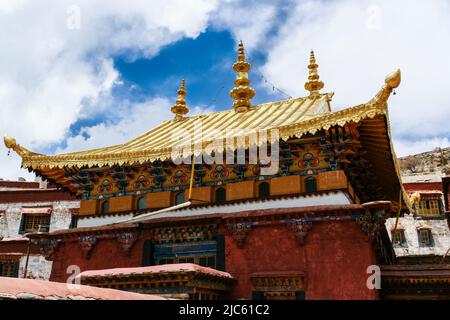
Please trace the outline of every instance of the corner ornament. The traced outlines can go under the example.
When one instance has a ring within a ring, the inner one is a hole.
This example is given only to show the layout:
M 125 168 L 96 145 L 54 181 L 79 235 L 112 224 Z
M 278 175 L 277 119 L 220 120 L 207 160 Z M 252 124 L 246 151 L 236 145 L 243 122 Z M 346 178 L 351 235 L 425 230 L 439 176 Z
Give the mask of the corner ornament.
M 22 157 L 32 154 L 34 154 L 25 148 L 19 145 L 14 138 L 8 136 L 4 136 L 4 143 L 7 148 L 13 150 Z
M 387 101 L 389 98 L 394 89 L 398 87 L 400 85 L 401 81 L 401 73 L 400 69 L 398 69 L 388 75 L 385 79 L 385 83 L 381 89 L 374 98 L 372 98 L 369 102 L 369 104 L 378 105 L 376 106 L 385 107 L 387 106 Z

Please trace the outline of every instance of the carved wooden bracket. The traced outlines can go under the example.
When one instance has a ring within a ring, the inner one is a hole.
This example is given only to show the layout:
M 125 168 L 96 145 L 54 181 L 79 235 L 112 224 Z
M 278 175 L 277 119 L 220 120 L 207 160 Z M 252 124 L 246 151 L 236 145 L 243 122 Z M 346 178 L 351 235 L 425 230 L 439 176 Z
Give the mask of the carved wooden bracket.
M 138 238 L 138 234 L 135 232 L 125 232 L 117 234 L 117 240 L 124 251 L 124 252 L 128 254 L 130 251 L 130 250 L 137 240 Z
M 369 212 L 365 212 L 367 213 L 357 218 L 356 221 L 361 227 L 364 232 L 372 239 L 373 239 L 375 235 L 379 233 L 383 227 L 384 221 L 383 217 Z
M 295 233 L 296 238 L 298 242 L 298 244 L 303 245 L 305 241 L 306 235 L 307 237 L 308 232 L 312 227 L 312 222 L 309 222 L 304 219 L 293 219 L 288 222 L 289 229 L 293 232 Z
M 38 244 L 41 253 L 44 257 L 46 259 L 51 259 L 55 251 L 62 239 L 52 239 L 50 240 L 47 239 L 43 240 L 39 240 L 37 244 Z
M 227 230 L 228 232 L 237 243 L 239 247 L 243 246 L 251 228 L 251 223 L 232 223 L 227 225 Z
M 86 236 L 80 236 L 79 239 L 79 243 L 84 256 L 88 259 L 97 241 L 97 236 L 95 235 L 90 235 Z

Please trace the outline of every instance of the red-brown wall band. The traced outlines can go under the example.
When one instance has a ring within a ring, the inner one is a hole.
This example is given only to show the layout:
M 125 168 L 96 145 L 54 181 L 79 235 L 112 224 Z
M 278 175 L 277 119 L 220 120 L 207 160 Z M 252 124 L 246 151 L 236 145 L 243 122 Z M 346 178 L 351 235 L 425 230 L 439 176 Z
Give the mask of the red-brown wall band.
M 34 202 L 43 202 L 66 201 L 74 201 L 77 199 L 66 192 L 58 190 L 49 190 L 45 189 L 41 190 L 37 189 L 35 190 L 26 190 L 10 191 L 8 190 L 0 192 L 0 203 L 11 203 Z
M 309 231 L 304 243 L 300 244 L 294 233 L 284 224 L 252 227 L 242 246 L 238 246 L 236 240 L 226 234 L 225 241 L 226 271 L 238 280 L 231 294 L 231 298 L 236 299 L 240 298 L 251 299 L 254 289 L 250 279 L 253 273 L 269 272 L 276 275 L 278 273 L 300 272 L 304 274 L 306 299 L 378 299 L 378 292 L 367 288 L 366 283 L 369 276 L 366 272 L 368 266 L 375 264 L 375 256 L 368 237 L 357 223 L 353 221 L 336 221 L 332 222 L 315 222 Z M 144 234 L 134 245 L 128 254 L 122 249 L 116 239 L 99 239 L 91 253 L 90 258 L 86 259 L 82 252 L 78 241 L 63 241 L 58 247 L 53 257 L 53 267 L 50 281 L 65 282 L 70 275 L 65 272 L 70 265 L 76 265 L 80 267 L 80 271 L 141 266 L 144 239 L 149 238 Z

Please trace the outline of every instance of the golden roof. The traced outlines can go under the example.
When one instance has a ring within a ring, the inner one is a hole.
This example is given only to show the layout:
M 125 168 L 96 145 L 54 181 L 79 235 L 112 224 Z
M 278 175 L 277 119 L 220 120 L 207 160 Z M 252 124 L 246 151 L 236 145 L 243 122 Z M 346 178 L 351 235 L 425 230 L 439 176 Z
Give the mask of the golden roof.
M 342 126 L 350 122 L 357 122 L 366 118 L 372 118 L 378 115 L 387 115 L 387 99 L 394 88 L 399 85 L 401 71 L 397 70 L 386 78 L 384 86 L 374 98 L 367 103 L 335 112 L 331 112 L 330 103 L 333 93 L 328 93 L 258 105 L 240 113 L 230 110 L 209 113 L 177 119 L 169 120 L 137 138 L 124 144 L 84 151 L 53 155 L 45 155 L 32 152 L 16 143 L 15 139 L 8 137 L 3 138 L 6 146 L 16 151 L 23 159 L 22 167 L 36 170 L 69 167 L 82 167 L 107 166 L 149 162 L 157 160 L 171 159 L 173 148 L 183 145 L 197 145 L 201 142 L 204 146 L 215 140 L 242 136 L 243 132 L 248 133 L 255 130 L 278 129 L 280 138 L 284 140 L 294 136 L 299 137 L 308 133 L 313 134 L 322 129 L 327 129 L 335 125 Z M 194 133 L 201 124 L 202 136 Z M 229 131 L 234 129 L 235 133 L 230 135 Z M 235 143 L 235 149 L 239 144 Z
M 219 112 L 215 112 L 165 121 L 160 125 L 137 138 L 126 143 L 114 146 L 79 152 L 68 153 L 51 156 L 44 155 L 31 152 L 17 144 L 14 139 L 5 137 L 5 144 L 16 151 L 23 159 L 22 167 L 36 169 L 51 168 L 108 166 L 147 162 L 170 159 L 172 150 L 175 146 L 186 145 L 194 145 L 200 143 L 207 144 L 214 140 L 225 139 L 232 129 L 237 131 L 230 137 L 237 137 L 254 130 L 272 129 L 276 128 L 280 130 L 280 136 L 285 139 L 290 136 L 306 133 L 313 133 L 325 126 L 331 126 L 335 122 L 340 122 L 349 116 L 348 112 L 342 111 L 331 113 L 329 104 L 333 94 L 328 93 L 319 95 L 312 99 L 308 97 L 263 104 L 255 106 L 244 112 L 235 112 L 233 109 Z M 202 135 L 196 134 L 194 130 L 198 130 L 200 125 L 202 130 Z

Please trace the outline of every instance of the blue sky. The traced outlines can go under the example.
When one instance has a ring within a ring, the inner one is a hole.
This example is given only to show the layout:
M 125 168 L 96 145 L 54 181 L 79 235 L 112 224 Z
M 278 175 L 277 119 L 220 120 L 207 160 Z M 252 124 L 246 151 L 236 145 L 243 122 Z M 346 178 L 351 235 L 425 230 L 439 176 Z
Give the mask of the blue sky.
M 325 84 L 324 92 L 336 92 L 331 105 L 334 111 L 369 101 L 382 86 L 385 76 L 397 68 L 402 69 L 402 83 L 389 102 L 391 126 L 395 151 L 401 156 L 450 145 L 450 98 L 448 94 L 450 66 L 447 62 L 450 49 L 450 20 L 450 3 L 445 0 L 424 1 L 354 0 L 325 1 L 299 0 L 268 1 L 262 0 L 170 0 L 162 2 L 157 0 L 108 0 L 40 0 L 1 0 L 0 8 L 0 134 L 13 136 L 22 145 L 34 151 L 49 154 L 77 151 L 122 143 L 130 140 L 173 116 L 170 112 L 181 79 L 187 79 L 187 101 L 192 113 L 231 109 L 232 101 L 229 95 L 235 76 L 232 66 L 235 60 L 238 40 L 243 40 L 252 68 L 249 75 L 256 93 L 253 104 L 307 95 L 303 87 L 308 75 L 307 67 L 310 49 L 315 49 L 321 79 Z M 34 177 L 20 168 L 20 158 L 0 147 L 0 178 Z M 271 83 L 284 92 L 273 90 Z
M 187 99 L 188 104 L 202 107 L 206 109 L 213 108 L 218 111 L 229 109 L 233 102 L 229 94 L 236 76 L 232 66 L 236 60 L 237 52 L 235 40 L 229 31 L 219 31 L 211 28 L 206 30 L 194 39 L 186 38 L 163 47 L 156 56 L 149 58 L 141 58 L 131 61 L 126 51 L 114 57 L 114 66 L 120 74 L 122 85 L 115 87 L 112 93 L 117 100 L 129 100 L 135 103 L 144 101 L 153 96 L 161 96 L 168 97 L 175 101 L 181 79 L 186 79 L 188 92 Z M 252 70 L 249 77 L 252 82 L 251 86 L 260 89 L 252 100 L 253 104 L 282 100 L 289 98 L 288 93 L 283 93 L 276 89 L 265 88 L 261 85 L 266 83 L 266 78 L 257 69 L 265 63 L 266 55 L 256 49 L 247 55 L 247 59 L 252 63 Z M 116 121 L 113 114 L 106 113 L 89 119 L 81 119 L 70 126 L 70 135 L 77 135 L 83 127 L 96 125 L 107 120 Z M 61 145 L 52 145 L 45 151 L 52 153 L 58 148 L 66 146 L 63 140 Z

